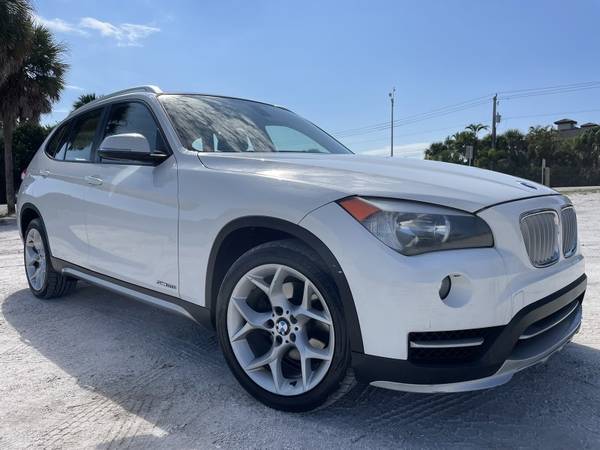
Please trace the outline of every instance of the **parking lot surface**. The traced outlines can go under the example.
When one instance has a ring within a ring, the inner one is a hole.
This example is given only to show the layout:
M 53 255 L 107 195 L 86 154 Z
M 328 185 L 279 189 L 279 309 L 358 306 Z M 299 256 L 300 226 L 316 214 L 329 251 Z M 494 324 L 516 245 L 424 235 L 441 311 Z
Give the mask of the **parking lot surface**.
M 600 448 L 600 193 L 572 193 L 578 213 L 583 253 L 587 257 L 588 290 L 584 304 L 583 328 L 572 343 L 546 363 L 516 375 L 510 383 L 492 390 L 460 394 L 423 395 L 387 391 L 358 385 L 349 395 L 328 409 L 306 414 L 287 414 L 264 407 L 246 394 L 230 373 L 220 353 L 214 332 L 183 319 L 81 282 L 75 293 L 59 300 L 39 301 L 29 292 L 22 265 L 22 245 L 13 219 L 0 219 L 0 448 L 236 448 L 451 448 Z

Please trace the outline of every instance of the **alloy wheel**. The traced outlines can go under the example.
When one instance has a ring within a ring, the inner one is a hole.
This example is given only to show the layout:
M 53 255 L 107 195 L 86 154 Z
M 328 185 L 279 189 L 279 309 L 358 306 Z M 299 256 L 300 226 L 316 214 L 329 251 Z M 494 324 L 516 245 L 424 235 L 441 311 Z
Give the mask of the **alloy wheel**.
M 47 276 L 46 255 L 44 243 L 40 233 L 36 228 L 31 228 L 26 236 L 25 245 L 25 261 L 27 277 L 34 290 L 39 291 L 43 288 Z
M 323 297 L 313 283 L 299 271 L 281 264 L 267 264 L 253 268 L 240 279 L 234 288 L 227 310 L 227 328 L 230 344 L 238 362 L 247 375 L 262 388 L 273 393 L 286 396 L 303 394 L 318 385 L 326 375 L 333 357 L 335 340 L 334 328 L 331 314 Z

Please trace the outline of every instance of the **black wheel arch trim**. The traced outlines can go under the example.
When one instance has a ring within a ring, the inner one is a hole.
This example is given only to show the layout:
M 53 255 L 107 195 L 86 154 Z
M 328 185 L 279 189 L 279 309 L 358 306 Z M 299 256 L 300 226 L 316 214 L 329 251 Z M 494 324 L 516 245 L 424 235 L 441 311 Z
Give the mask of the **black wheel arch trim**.
M 39 219 L 42 225 L 43 230 L 47 240 L 48 240 L 48 236 L 44 221 L 41 213 L 37 207 L 31 203 L 27 202 L 22 205 L 19 212 L 18 219 L 18 228 L 23 240 L 25 239 L 24 232 L 27 231 L 22 229 L 22 224 L 24 213 L 28 210 L 35 212 Z M 49 241 L 47 242 L 48 250 L 51 254 Z
M 336 258 L 326 245 L 316 236 L 306 229 L 294 223 L 281 219 L 265 216 L 247 216 L 235 219 L 222 228 L 213 243 L 208 262 L 205 286 L 205 295 L 206 303 L 210 310 L 213 323 L 218 293 L 218 289 L 213 289 L 216 260 L 222 245 L 228 236 L 238 230 L 245 228 L 266 228 L 285 233 L 299 240 L 312 249 L 321 258 L 332 277 L 341 299 L 344 310 L 344 315 L 352 351 L 362 353 L 364 349 L 360 325 L 352 294 L 346 277 Z

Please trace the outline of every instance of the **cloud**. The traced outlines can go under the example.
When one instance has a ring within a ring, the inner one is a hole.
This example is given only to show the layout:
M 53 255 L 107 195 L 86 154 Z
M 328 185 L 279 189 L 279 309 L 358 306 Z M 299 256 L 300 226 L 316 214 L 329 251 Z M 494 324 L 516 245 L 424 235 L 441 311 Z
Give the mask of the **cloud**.
M 90 17 L 84 17 L 79 21 L 79 26 L 85 28 L 98 31 L 103 36 L 116 38 L 120 35 L 120 31 L 118 27 L 108 22 L 104 22 L 94 18 Z
M 74 85 L 65 85 L 66 90 L 67 89 L 79 91 L 84 91 L 85 89 L 81 87 Z
M 416 143 L 399 145 L 394 145 L 394 156 L 422 159 L 424 155 L 424 151 L 429 147 L 430 143 L 425 142 Z M 390 156 L 390 147 L 388 146 L 386 147 L 371 149 L 359 152 L 360 153 L 365 155 L 380 156 Z
M 76 34 L 87 37 L 98 34 L 101 36 L 115 40 L 118 46 L 142 46 L 140 41 L 155 33 L 160 32 L 160 28 L 146 25 L 126 23 L 118 24 L 118 25 L 91 17 L 84 17 L 80 19 L 78 23 L 71 23 L 58 18 L 48 19 L 36 15 L 35 19 L 38 23 L 57 33 Z
M 78 28 L 74 25 L 61 19 L 57 18 L 51 19 L 47 19 L 37 15 L 34 15 L 34 19 L 36 23 L 43 26 L 52 31 L 60 33 L 69 33 L 73 34 L 88 35 L 85 31 Z
M 139 45 L 139 41 L 155 33 L 160 32 L 160 28 L 145 25 L 133 24 L 125 23 L 120 26 L 123 33 L 123 37 L 124 45 L 133 45 L 131 46 Z

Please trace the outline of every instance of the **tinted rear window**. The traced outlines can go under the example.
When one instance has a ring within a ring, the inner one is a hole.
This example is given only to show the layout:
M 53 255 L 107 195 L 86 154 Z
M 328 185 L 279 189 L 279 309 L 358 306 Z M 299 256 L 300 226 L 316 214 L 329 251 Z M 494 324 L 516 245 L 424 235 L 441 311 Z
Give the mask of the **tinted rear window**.
M 80 116 L 75 119 L 68 143 L 66 147 L 65 160 L 72 161 L 77 161 L 84 162 L 91 161 L 93 144 L 100 121 L 102 113 L 102 109 L 96 109 Z
M 59 127 L 53 134 L 45 149 L 46 154 L 52 158 L 59 159 L 63 160 L 64 156 L 64 149 L 70 126 L 70 122 L 67 122 Z

